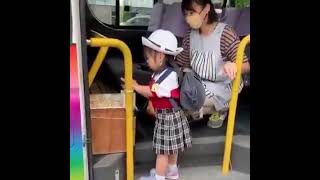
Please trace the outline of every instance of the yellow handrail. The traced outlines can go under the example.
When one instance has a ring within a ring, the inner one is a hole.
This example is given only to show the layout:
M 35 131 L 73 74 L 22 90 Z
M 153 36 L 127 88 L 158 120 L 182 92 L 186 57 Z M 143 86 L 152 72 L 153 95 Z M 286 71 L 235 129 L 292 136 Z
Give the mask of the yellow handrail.
M 237 67 L 237 72 L 235 80 L 233 81 L 232 90 L 232 94 L 230 103 L 229 114 L 228 116 L 226 137 L 224 155 L 223 161 L 222 174 L 226 175 L 229 171 L 229 167 L 231 155 L 231 150 L 233 137 L 234 127 L 235 118 L 236 110 L 237 106 L 238 94 L 240 83 L 242 67 L 243 60 L 245 47 L 250 41 L 250 35 L 248 35 L 241 41 L 239 47 L 237 51 L 236 63 Z
M 92 66 L 89 71 L 88 77 L 89 83 L 89 87 L 91 87 L 93 81 L 103 61 L 109 48 L 110 47 L 101 47 L 97 55 L 95 60 L 94 61 Z
M 125 80 L 125 98 L 126 120 L 126 170 L 127 180 L 134 180 L 134 174 L 133 151 L 133 98 L 132 75 L 132 57 L 131 52 L 128 46 L 124 42 L 117 39 L 107 38 L 91 38 L 88 42 L 91 47 L 104 47 L 108 48 L 109 47 L 118 48 L 123 54 L 124 58 Z M 91 80 L 93 81 L 95 75 L 101 64 L 101 62 L 96 62 L 95 70 L 92 70 L 92 74 Z M 101 52 L 98 60 L 104 59 L 102 50 L 100 49 L 99 53 Z
M 90 88 L 92 84 L 98 71 L 99 70 L 102 63 L 105 57 L 107 52 L 108 52 L 109 47 L 100 47 L 100 48 L 96 57 L 91 68 L 90 68 L 88 76 L 89 82 L 89 86 Z M 92 34 L 93 32 L 95 37 L 103 38 L 107 38 L 107 37 L 95 31 L 91 30 Z

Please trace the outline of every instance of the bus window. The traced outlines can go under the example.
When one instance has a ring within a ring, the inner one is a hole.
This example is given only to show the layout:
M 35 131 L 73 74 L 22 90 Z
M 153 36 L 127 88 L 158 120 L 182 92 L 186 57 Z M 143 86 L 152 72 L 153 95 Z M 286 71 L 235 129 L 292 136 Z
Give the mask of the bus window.
M 99 20 L 109 25 L 116 25 L 116 0 L 87 0 L 87 2 L 94 16 Z
M 153 7 L 154 3 L 154 0 L 120 0 L 120 9 L 119 13 L 120 19 L 120 26 L 148 26 L 151 16 L 151 11 Z

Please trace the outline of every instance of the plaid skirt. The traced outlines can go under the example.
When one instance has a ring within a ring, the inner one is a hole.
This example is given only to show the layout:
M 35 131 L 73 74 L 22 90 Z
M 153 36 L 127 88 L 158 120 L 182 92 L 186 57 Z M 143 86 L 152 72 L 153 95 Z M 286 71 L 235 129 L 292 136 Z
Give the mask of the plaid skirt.
M 156 154 L 178 154 L 179 151 L 183 152 L 185 148 L 190 148 L 192 145 L 191 138 L 191 134 L 187 118 L 182 110 L 178 111 L 174 111 L 173 109 L 163 109 L 161 110 L 156 110 L 156 119 L 153 138 L 153 149 Z

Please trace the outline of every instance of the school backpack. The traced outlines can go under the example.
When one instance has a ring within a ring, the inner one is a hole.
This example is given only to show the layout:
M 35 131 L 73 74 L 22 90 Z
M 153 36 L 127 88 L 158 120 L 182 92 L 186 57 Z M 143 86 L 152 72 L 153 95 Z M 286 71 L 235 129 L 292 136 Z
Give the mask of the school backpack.
M 169 98 L 169 100 L 172 105 L 174 109 L 179 110 L 181 109 L 190 112 L 199 111 L 202 107 L 204 105 L 205 97 L 205 90 L 202 84 L 201 79 L 193 70 L 188 68 L 184 68 L 183 70 L 180 69 L 176 63 L 172 60 L 170 60 L 169 63 L 172 67 L 168 67 L 164 74 L 155 82 L 159 84 L 173 71 L 177 72 L 180 91 L 180 101 L 178 104 L 175 99 L 171 98 Z

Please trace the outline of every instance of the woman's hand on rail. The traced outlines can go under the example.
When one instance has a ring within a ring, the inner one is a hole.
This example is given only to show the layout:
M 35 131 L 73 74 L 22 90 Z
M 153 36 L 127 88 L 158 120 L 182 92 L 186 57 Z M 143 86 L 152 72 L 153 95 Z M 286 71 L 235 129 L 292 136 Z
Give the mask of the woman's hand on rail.
M 224 66 L 224 71 L 227 76 L 232 80 L 234 80 L 235 76 L 236 78 L 237 68 L 236 63 L 230 62 L 226 62 Z

